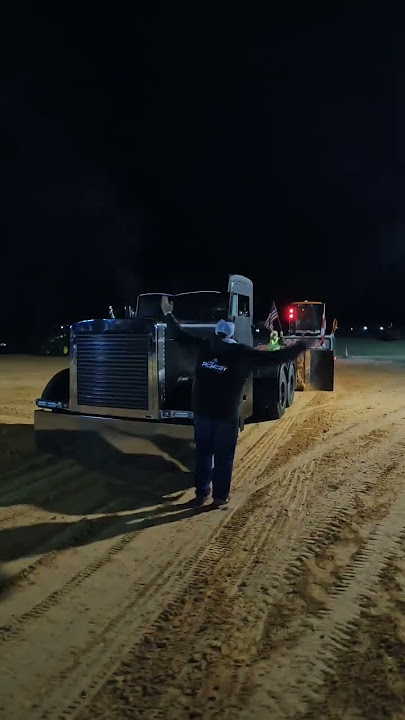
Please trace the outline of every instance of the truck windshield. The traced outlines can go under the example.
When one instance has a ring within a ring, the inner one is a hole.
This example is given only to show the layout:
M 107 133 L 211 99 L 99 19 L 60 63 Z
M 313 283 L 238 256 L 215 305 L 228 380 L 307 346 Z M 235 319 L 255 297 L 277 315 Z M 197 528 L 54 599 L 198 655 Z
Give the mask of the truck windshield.
M 227 317 L 229 300 L 227 296 L 218 292 L 203 291 L 181 294 L 174 297 L 174 307 L 173 312 L 180 322 L 186 322 L 211 323 Z
M 295 306 L 296 318 L 295 326 L 296 332 L 308 332 L 319 333 L 321 328 L 323 305 L 321 304 L 312 304 L 298 304 Z
M 189 323 L 211 323 L 227 318 L 229 301 L 228 296 L 219 292 L 211 291 L 203 291 L 186 293 L 170 296 L 173 303 L 173 313 L 180 322 Z M 161 310 L 161 294 L 140 295 L 138 299 L 137 317 L 150 318 L 157 320 L 163 320 Z
M 154 294 L 146 294 L 138 296 L 137 313 L 137 317 L 158 320 L 162 320 L 161 301 L 162 295 L 153 293 Z

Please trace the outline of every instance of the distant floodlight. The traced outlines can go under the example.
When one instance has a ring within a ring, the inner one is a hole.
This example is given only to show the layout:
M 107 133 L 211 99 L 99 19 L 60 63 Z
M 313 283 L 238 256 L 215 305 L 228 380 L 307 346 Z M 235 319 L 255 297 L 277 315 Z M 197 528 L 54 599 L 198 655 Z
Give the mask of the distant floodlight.
M 352 331 L 355 329 L 352 327 L 349 329 Z
M 384 327 L 382 326 L 380 326 L 379 330 L 382 331 L 384 330 Z
M 368 330 L 368 326 L 363 326 L 363 330 L 366 331 Z

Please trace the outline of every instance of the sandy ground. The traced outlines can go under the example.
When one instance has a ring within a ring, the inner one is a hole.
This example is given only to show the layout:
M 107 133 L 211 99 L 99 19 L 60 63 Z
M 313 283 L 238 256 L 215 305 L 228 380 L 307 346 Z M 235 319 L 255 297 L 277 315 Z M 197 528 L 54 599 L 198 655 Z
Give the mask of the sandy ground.
M 280 422 L 246 427 L 239 444 L 231 506 L 225 511 L 193 513 L 185 505 L 191 496 L 191 474 L 131 456 L 115 462 L 60 459 L 35 453 L 32 438 L 32 401 L 63 360 L 20 358 L 0 358 L 0 552 L 1 574 L 0 617 L 0 716 L 6 718 L 78 720 L 140 718 L 190 718 L 328 720 L 405 719 L 405 375 L 401 366 L 337 361 L 337 390 L 332 394 L 302 393 Z

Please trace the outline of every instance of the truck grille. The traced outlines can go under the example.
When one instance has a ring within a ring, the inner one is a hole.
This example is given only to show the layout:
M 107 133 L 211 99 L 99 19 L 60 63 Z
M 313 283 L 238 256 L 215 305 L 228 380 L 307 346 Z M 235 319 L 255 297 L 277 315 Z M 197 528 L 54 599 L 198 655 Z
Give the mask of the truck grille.
M 148 410 L 149 405 L 148 382 L 148 351 L 149 339 L 148 335 L 122 334 L 83 334 L 76 335 L 77 355 L 77 397 L 79 406 L 88 406 L 143 410 Z

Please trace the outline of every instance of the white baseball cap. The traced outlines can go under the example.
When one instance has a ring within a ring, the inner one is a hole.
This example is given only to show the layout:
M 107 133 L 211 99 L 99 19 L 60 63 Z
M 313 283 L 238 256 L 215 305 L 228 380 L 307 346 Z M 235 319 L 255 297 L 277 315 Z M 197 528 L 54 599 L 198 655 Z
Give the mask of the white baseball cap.
M 233 336 L 235 332 L 235 324 L 232 322 L 227 321 L 223 320 L 220 320 L 217 324 L 215 329 L 215 333 L 217 334 L 221 333 L 225 335 L 225 336 L 229 338 L 233 337 Z

